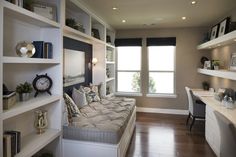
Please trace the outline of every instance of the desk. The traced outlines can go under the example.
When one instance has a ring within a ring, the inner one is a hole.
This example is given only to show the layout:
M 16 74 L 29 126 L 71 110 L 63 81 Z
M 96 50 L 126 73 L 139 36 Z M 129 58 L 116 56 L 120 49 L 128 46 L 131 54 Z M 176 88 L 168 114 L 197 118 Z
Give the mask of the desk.
M 206 111 L 205 130 L 205 137 L 208 143 L 218 157 L 220 156 L 220 145 L 221 141 L 220 136 L 220 132 L 217 120 L 214 114 L 214 111 L 217 111 L 222 114 L 226 117 L 236 126 L 236 108 L 232 109 L 228 109 L 224 106 L 219 101 L 214 98 L 214 93 L 209 91 L 205 91 L 197 89 L 192 89 L 194 95 L 197 97 L 206 104 Z

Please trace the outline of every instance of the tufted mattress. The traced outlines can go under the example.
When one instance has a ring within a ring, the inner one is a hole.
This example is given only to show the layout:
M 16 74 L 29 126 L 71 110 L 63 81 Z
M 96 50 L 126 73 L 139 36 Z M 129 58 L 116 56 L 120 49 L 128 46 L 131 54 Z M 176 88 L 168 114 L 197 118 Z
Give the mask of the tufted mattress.
M 115 97 L 108 97 L 103 99 L 99 102 L 93 102 L 80 109 L 82 116 L 73 118 L 73 123 L 69 125 L 63 125 L 63 138 L 67 139 L 87 141 L 96 142 L 115 144 L 119 143 L 121 137 L 126 127 L 135 106 L 135 99 Z

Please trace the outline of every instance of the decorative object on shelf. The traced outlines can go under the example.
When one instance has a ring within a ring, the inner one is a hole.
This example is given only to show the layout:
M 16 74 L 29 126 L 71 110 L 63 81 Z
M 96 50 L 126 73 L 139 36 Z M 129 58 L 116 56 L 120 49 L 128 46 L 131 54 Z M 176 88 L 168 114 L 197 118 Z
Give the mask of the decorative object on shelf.
M 205 90 L 209 90 L 210 85 L 207 81 L 203 81 L 202 84 L 203 89 Z
M 108 34 L 106 37 L 106 42 L 110 44 L 111 44 L 111 38 Z
M 210 40 L 217 38 L 219 27 L 218 23 L 217 25 L 213 26 L 211 30 L 211 33 Z
M 97 58 L 93 58 L 92 61 L 93 66 L 94 66 L 98 63 L 98 59 Z
M 15 105 L 16 101 L 16 92 L 14 91 L 9 91 L 5 84 L 3 84 L 3 110 L 5 110 L 9 109 L 13 106 Z
M 21 42 L 16 45 L 16 54 L 21 57 L 32 57 L 34 54 L 36 50 L 33 44 L 25 41 Z
M 66 25 L 74 29 L 79 30 L 79 31 L 84 33 L 85 31 L 85 29 L 84 29 L 82 24 L 77 22 L 76 21 L 74 18 L 67 18 L 66 21 Z
M 109 68 L 106 68 L 106 77 L 109 78 L 110 78 L 110 72 Z
M 236 53 L 232 53 L 231 57 L 230 66 L 230 70 L 235 71 L 236 69 Z
M 11 156 L 9 157 L 14 156 L 21 151 L 21 132 L 17 131 L 10 130 L 12 131 L 5 131 L 3 135 L 5 139 L 4 144 L 5 148 L 4 152 L 5 150 L 6 155 L 3 157 L 7 156 L 5 157 Z
M 56 12 L 57 12 L 56 6 L 54 6 L 50 4 L 37 1 L 38 2 L 35 2 L 32 4 L 33 12 L 35 12 L 35 13 L 45 17 L 51 20 L 57 21 L 56 20 L 56 16 L 57 16 Z
M 48 124 L 47 119 L 47 111 L 45 110 L 39 110 L 35 111 L 35 117 L 34 126 L 37 130 L 37 133 L 40 134 L 44 133 L 46 128 L 47 128 Z
M 100 39 L 99 29 L 98 31 L 98 29 L 92 28 L 92 36 L 98 39 Z
M 16 87 L 16 91 L 19 95 L 19 100 L 21 101 L 25 101 L 29 100 L 30 96 L 30 94 L 32 91 L 32 87 L 30 83 L 26 82 L 23 84 L 22 83 L 20 84 Z
M 229 29 L 230 18 L 229 17 L 225 18 L 222 22 L 220 22 L 219 26 L 218 37 L 219 37 L 227 33 L 228 33 Z
M 52 59 L 53 57 L 53 46 L 51 42 L 45 42 L 44 45 L 44 49 L 43 58 L 48 59 Z
M 36 51 L 34 55 L 33 54 L 32 58 L 39 58 L 52 59 L 53 55 L 53 46 L 51 42 L 37 41 L 33 41 L 33 45 L 35 46 Z
M 23 8 L 24 8 L 30 11 L 33 11 L 33 4 L 34 0 L 23 0 Z
M 210 60 L 206 57 L 205 56 L 201 57 L 201 60 L 200 60 L 202 68 L 204 68 L 205 61 L 209 61 Z
M 229 26 L 229 32 L 231 32 L 235 30 L 236 30 L 236 22 L 234 22 L 230 21 Z
M 35 77 L 33 81 L 33 86 L 36 91 L 35 95 L 33 96 L 35 97 L 39 94 L 37 93 L 42 93 L 46 92 L 51 95 L 50 89 L 51 89 L 53 83 L 51 78 L 47 75 L 47 73 L 44 75 L 36 75 L 36 79 Z
M 220 62 L 220 60 L 212 60 L 212 65 L 214 70 L 219 70 Z
M 211 69 L 211 61 L 205 61 L 204 64 L 204 69 Z
M 7 1 L 18 6 L 23 7 L 23 0 L 5 0 Z

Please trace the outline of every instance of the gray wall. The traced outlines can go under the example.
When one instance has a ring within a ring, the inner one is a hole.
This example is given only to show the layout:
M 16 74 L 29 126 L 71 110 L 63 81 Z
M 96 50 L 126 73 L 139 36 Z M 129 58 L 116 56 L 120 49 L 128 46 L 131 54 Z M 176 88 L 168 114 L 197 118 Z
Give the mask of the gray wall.
M 143 47 L 142 58 L 143 63 L 142 68 L 142 82 L 143 96 L 135 97 L 137 101 L 137 106 L 140 107 L 154 108 L 171 109 L 182 109 L 187 110 L 187 99 L 184 87 L 187 86 L 197 88 L 201 88 L 201 84 L 203 80 L 209 80 L 209 77 L 197 73 L 197 69 L 200 65 L 200 58 L 203 56 L 208 56 L 211 54 L 204 52 L 199 52 L 196 48 L 198 44 L 199 44 L 203 37 L 204 32 L 206 32 L 206 28 L 178 28 L 174 29 L 153 29 L 121 30 L 117 30 L 116 35 L 117 38 L 125 38 L 140 37 L 144 38 L 149 37 L 177 37 L 176 54 L 176 88 L 177 98 L 156 98 L 158 97 L 153 98 L 145 96 L 147 92 L 148 73 L 147 62 L 147 51 L 145 47 Z

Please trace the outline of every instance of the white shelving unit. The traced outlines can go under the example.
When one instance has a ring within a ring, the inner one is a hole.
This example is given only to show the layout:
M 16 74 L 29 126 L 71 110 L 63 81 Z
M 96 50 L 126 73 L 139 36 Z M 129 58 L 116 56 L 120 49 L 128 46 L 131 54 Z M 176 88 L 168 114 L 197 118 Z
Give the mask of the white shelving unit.
M 209 41 L 198 46 L 197 48 L 198 50 L 207 49 L 212 49 L 217 47 L 226 45 L 234 43 L 236 43 L 236 31 L 233 31 L 229 33 L 219 37 L 215 39 Z
M 55 156 L 60 157 L 60 149 L 53 149 L 62 147 L 60 138 L 61 134 L 62 106 L 62 33 L 61 23 L 57 22 L 15 5 L 3 0 L 0 3 L 0 59 L 0 84 L 5 84 L 11 90 L 15 90 L 17 85 L 26 81 L 31 83 L 36 76 L 36 74 L 43 74 L 47 73 L 53 81 L 53 85 L 51 89 L 52 96 L 46 94 L 39 94 L 35 99 L 32 95 L 29 101 L 21 102 L 18 101 L 13 107 L 7 110 L 3 110 L 2 93 L 2 87 L 0 91 L 0 156 L 3 156 L 3 137 L 4 131 L 11 130 L 21 131 L 21 151 L 14 157 L 29 157 L 42 150 L 41 149 L 50 151 Z M 42 41 L 51 42 L 53 46 L 53 59 L 31 58 L 22 58 L 17 56 L 15 52 L 15 46 L 21 41 L 26 41 L 30 42 L 35 41 Z M 39 109 L 47 110 L 48 114 L 47 117 L 49 124 L 44 134 L 37 135 L 36 130 L 33 126 L 34 122 L 34 111 Z M 60 12 L 63 2 L 60 0 L 54 0 L 49 3 L 57 7 L 58 22 L 61 17 Z
M 207 75 L 212 76 L 223 78 L 232 80 L 236 80 L 236 72 L 232 71 L 224 70 L 213 70 L 203 69 L 199 68 L 198 71 L 199 73 Z

